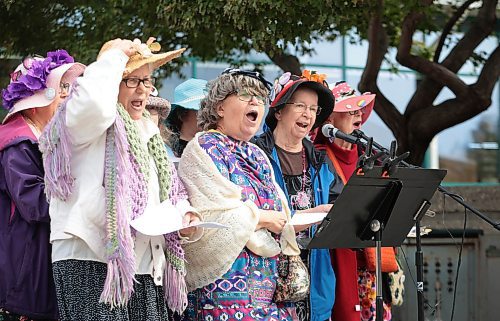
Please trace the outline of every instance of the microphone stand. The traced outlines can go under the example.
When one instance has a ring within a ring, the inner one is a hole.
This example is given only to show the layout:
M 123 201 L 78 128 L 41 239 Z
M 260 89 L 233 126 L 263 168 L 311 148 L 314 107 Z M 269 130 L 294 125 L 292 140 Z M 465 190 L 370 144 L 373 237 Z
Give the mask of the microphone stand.
M 408 163 L 404 159 L 409 156 L 409 151 L 395 158 L 395 149 L 396 151 L 395 141 L 392 142 L 390 151 L 378 143 L 373 140 L 373 137 L 368 137 L 360 129 L 353 131 L 353 135 L 358 137 L 359 139 L 357 143 L 364 147 L 369 147 L 369 152 L 372 153 L 372 146 L 375 146 L 382 155 L 386 155 L 389 157 L 384 162 L 384 166 L 388 172 L 392 174 L 397 169 L 397 165 L 400 164 L 408 168 L 422 168 Z M 423 254 L 421 241 L 420 218 L 416 220 L 416 245 L 415 262 L 417 278 L 417 303 L 418 321 L 424 321 L 424 300 L 423 293 L 424 289 L 423 282 Z M 496 222 L 472 206 L 468 204 L 459 196 L 446 190 L 440 184 L 437 189 L 443 194 L 448 196 L 457 202 L 489 224 L 494 228 L 500 231 L 500 222 Z M 361 139 L 367 140 L 367 144 L 361 141 Z
M 500 231 L 500 222 L 496 222 L 472 206 L 468 204 L 456 194 L 450 192 L 440 185 L 438 187 L 438 191 L 448 196 L 463 206 L 489 224 L 495 229 Z M 370 140 L 372 145 L 376 147 L 378 151 L 385 155 L 390 155 L 390 151 L 375 141 L 374 142 L 373 137 L 369 137 L 364 134 L 361 130 L 354 130 L 353 135 L 358 137 L 361 139 L 357 142 L 363 146 L 366 146 L 366 144 L 360 140 L 363 139 L 367 141 Z M 423 168 L 421 167 L 410 164 L 403 160 L 399 161 L 404 167 L 411 168 Z M 409 151 L 399 156 L 400 158 L 407 153 L 409 156 Z

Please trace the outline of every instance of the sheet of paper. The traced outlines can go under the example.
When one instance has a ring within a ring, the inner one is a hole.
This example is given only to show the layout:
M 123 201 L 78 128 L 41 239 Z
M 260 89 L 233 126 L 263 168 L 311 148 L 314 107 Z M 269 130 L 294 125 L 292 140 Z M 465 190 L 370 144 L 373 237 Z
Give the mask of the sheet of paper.
M 421 236 L 428 234 L 432 231 L 432 229 L 425 226 L 421 226 L 420 231 Z M 413 226 L 409 233 L 408 233 L 407 237 L 412 238 L 416 238 L 416 226 Z
M 298 212 L 300 213 L 295 213 L 292 218 L 290 223 L 293 225 L 306 225 L 310 224 L 319 223 L 325 218 L 328 213 L 326 212 L 320 212 L 302 213 Z
M 187 227 L 194 227 L 213 228 L 219 229 L 224 228 L 229 228 L 229 226 L 215 222 L 198 222 L 191 224 Z
M 168 201 L 166 201 L 155 207 L 148 207 L 145 211 L 143 215 L 131 221 L 130 225 L 139 232 L 145 235 L 154 236 L 166 234 L 177 231 L 184 228 L 182 225 L 182 214 Z M 228 228 L 227 226 L 214 222 L 198 222 L 186 227 L 220 228 Z

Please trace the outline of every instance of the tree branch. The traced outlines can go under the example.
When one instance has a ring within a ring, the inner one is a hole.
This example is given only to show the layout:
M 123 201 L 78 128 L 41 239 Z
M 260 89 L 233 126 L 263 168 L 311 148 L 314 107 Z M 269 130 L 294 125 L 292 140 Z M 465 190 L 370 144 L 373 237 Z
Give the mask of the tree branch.
M 456 23 L 472 3 L 479 1 L 480 0 L 468 0 L 462 4 L 452 16 L 448 21 L 443 29 L 433 58 L 433 61 L 437 63 L 439 62 L 439 58 L 446 39 Z
M 412 11 L 408 14 L 403 21 L 401 38 L 396 57 L 397 61 L 403 65 L 433 79 L 437 83 L 443 86 L 447 86 L 453 91 L 456 96 L 461 96 L 467 92 L 467 85 L 454 73 L 437 63 L 432 62 L 420 57 L 411 54 L 411 49 L 413 41 L 413 35 L 416 29 L 418 23 L 424 14 Z M 429 5 L 433 2 L 428 0 L 424 2 Z
M 368 38 L 369 44 L 368 55 L 366 65 L 361 78 L 358 88 L 361 92 L 370 92 L 376 94 L 375 110 L 384 122 L 393 132 L 395 136 L 403 135 L 404 120 L 401 114 L 397 109 L 383 94 L 380 90 L 377 84 L 377 80 L 380 69 L 388 47 L 388 42 L 387 35 L 383 27 L 382 22 L 383 0 L 378 0 L 377 12 L 372 17 L 369 23 Z
M 486 62 L 483 67 L 476 83 L 472 87 L 482 96 L 491 97 L 492 92 L 495 85 L 500 75 L 500 48 L 498 45 Z
M 488 109 L 492 102 L 491 98 L 492 92 L 500 74 L 500 47 L 497 47 L 483 67 L 476 83 L 469 86 L 469 94 L 464 97 L 449 99 L 436 106 L 432 106 L 419 110 L 412 114 L 409 123 L 412 127 L 412 131 L 418 132 L 423 137 L 433 137 L 441 131 L 461 123 L 474 117 L 484 111 Z
M 433 137 L 434 136 L 443 130 L 459 124 L 472 118 L 484 111 L 491 105 L 491 97 L 486 97 L 483 99 L 478 99 L 476 94 L 475 96 L 466 97 L 461 99 L 455 98 L 447 100 L 434 107 L 431 107 L 421 110 L 414 114 L 414 116 L 420 115 L 422 117 L 412 117 L 411 123 L 417 127 L 419 133 L 426 137 Z M 433 119 L 432 123 L 429 119 Z
M 484 39 L 490 35 L 494 28 L 496 19 L 496 7 L 498 0 L 483 0 L 483 4 L 479 11 L 477 16 L 472 26 L 464 35 L 440 64 L 455 74 L 459 70 L 470 57 L 475 49 Z M 430 77 L 425 77 L 419 84 L 405 111 L 405 115 L 409 115 L 420 108 L 425 108 L 431 105 L 444 86 L 440 84 Z

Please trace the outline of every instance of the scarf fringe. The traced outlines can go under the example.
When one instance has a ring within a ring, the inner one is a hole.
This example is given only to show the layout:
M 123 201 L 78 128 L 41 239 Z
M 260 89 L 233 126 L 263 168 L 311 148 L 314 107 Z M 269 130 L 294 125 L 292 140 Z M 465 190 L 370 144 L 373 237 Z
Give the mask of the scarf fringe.
M 39 147 L 43 155 L 43 163 L 45 170 L 45 192 L 48 199 L 55 197 L 65 202 L 72 194 L 74 179 L 71 174 L 70 162 L 71 158 L 71 139 L 65 124 L 66 112 L 66 104 L 67 100 L 65 100 L 56 114 L 47 126 L 46 130 L 42 134 L 39 141 Z
M 135 257 L 133 240 L 130 229 L 130 210 L 129 187 L 131 168 L 128 158 L 128 144 L 123 120 L 118 115 L 115 124 L 108 129 L 106 140 L 106 171 L 105 175 L 107 232 L 108 238 L 107 246 L 108 260 L 108 269 L 105 284 L 100 301 L 111 305 L 111 307 L 122 305 L 127 303 L 133 291 L 133 287 L 135 271 Z
M 101 294 L 99 302 L 102 303 L 109 304 L 111 309 L 117 307 L 126 306 L 134 290 L 134 282 L 137 282 L 134 277 L 134 270 L 130 271 L 129 267 L 119 258 L 115 258 L 108 261 L 107 266 L 107 274 L 103 291 Z
M 178 313 L 182 315 L 188 304 L 188 300 L 187 295 L 188 293 L 185 278 L 186 273 L 185 269 L 180 270 L 175 268 L 171 263 L 167 260 L 164 273 L 163 282 L 164 296 L 168 306 L 171 310 Z

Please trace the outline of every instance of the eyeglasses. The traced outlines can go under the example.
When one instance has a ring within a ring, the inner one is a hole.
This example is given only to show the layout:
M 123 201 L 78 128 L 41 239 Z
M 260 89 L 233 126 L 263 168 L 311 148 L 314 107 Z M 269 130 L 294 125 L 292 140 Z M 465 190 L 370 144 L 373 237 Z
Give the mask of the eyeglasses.
M 242 75 L 250 77 L 260 81 L 270 91 L 273 85 L 273 84 L 264 78 L 261 73 L 254 71 L 244 70 L 236 68 L 227 68 L 220 74 L 227 74 Z
M 70 90 L 71 86 L 71 84 L 69 83 L 65 83 L 61 82 L 60 84 L 60 88 L 61 94 L 68 94 Z
M 320 114 L 321 110 L 321 107 L 317 105 L 309 105 L 309 106 L 303 103 L 288 102 L 285 104 L 292 105 L 295 107 L 295 110 L 302 113 L 306 111 L 306 109 L 309 109 L 312 114 L 316 114 L 316 115 Z
M 348 111 L 349 115 L 353 116 L 359 114 L 357 113 L 365 114 L 366 112 L 365 107 L 362 108 L 357 110 L 352 111 Z
M 153 87 L 155 83 L 155 78 L 147 78 L 143 79 L 135 78 L 124 78 L 122 80 L 128 88 L 137 88 L 141 82 L 143 83 L 144 87 L 149 88 Z
M 264 105 L 268 103 L 268 99 L 269 98 L 258 95 L 253 95 L 249 93 L 246 91 L 243 91 L 239 92 L 233 92 L 228 95 L 228 96 L 232 94 L 236 94 L 239 99 L 240 100 L 246 102 L 251 102 L 254 97 L 255 97 L 256 102 L 260 105 Z

